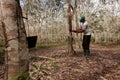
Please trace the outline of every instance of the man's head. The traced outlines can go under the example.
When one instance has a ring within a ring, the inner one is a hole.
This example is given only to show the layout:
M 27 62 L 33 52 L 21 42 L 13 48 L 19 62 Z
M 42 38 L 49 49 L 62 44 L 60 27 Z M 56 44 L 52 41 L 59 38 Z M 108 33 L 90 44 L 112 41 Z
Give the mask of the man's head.
M 80 23 L 81 22 L 85 22 L 85 16 L 81 15 L 79 18 Z

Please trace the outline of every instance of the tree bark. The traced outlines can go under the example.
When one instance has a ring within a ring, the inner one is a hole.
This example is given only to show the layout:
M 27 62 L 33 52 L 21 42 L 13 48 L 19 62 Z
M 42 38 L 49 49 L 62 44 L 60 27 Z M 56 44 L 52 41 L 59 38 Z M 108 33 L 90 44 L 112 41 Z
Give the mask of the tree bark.
M 73 15 L 74 25 L 75 30 L 76 29 L 80 28 L 78 27 L 77 18 L 77 0 L 74 0 Z M 76 48 L 80 48 L 80 41 L 78 33 L 76 33 L 75 36 L 75 44 Z
M 19 0 L 1 0 L 0 3 L 1 3 L 2 19 L 2 26 L 5 39 L 5 66 L 6 64 L 5 79 L 3 80 L 12 80 L 13 77 L 19 73 L 21 73 L 28 69 L 28 61 L 29 59 L 27 46 L 26 35 L 24 23 L 22 17 L 22 11 L 20 5 Z
M 68 43 L 68 52 L 70 55 L 74 55 L 75 51 L 74 53 L 73 44 L 72 31 L 71 33 L 72 27 L 72 20 L 71 9 L 71 5 L 70 0 L 66 0 L 68 6 L 67 13 L 68 26 L 69 30 Z

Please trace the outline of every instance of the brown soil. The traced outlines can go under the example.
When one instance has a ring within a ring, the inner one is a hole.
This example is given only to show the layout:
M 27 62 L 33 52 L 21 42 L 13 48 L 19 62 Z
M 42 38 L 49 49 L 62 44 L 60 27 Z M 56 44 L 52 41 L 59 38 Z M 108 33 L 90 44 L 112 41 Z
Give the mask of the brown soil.
M 83 54 L 82 49 L 80 49 L 76 48 L 75 50 L 77 54 L 76 56 L 68 56 L 67 50 L 67 46 L 58 47 L 54 47 L 45 49 L 40 49 L 35 51 L 31 51 L 30 54 L 37 57 L 31 60 L 33 61 L 30 63 L 34 63 L 40 66 L 44 60 L 39 58 L 37 58 L 38 56 L 42 56 L 51 58 L 55 59 L 52 61 L 59 66 L 52 68 L 48 67 L 49 60 L 45 63 L 43 63 L 47 65 L 49 72 L 45 72 L 49 74 L 45 76 L 41 79 L 44 80 L 120 80 L 120 47 L 118 46 L 113 46 L 105 47 L 98 45 L 91 45 L 91 55 L 88 57 L 84 57 Z M 46 66 L 42 65 L 45 67 L 47 67 Z
M 41 77 L 41 80 L 120 80 L 120 46 L 113 46 L 105 47 L 98 45 L 93 45 L 92 43 L 91 48 L 91 54 L 89 57 L 85 57 L 83 54 L 82 49 L 76 48 L 75 50 L 77 54 L 78 55 L 73 56 L 69 56 L 67 52 L 67 46 L 55 47 L 38 49 L 34 49 L 30 51 L 30 55 L 32 56 L 31 60 L 30 65 L 30 69 L 34 69 L 33 68 L 31 65 L 32 64 L 36 64 L 37 66 L 44 67 L 45 67 L 49 70 L 42 71 L 37 74 L 37 76 Z M 35 80 L 36 80 L 36 76 L 32 76 L 32 79 Z M 2 66 L 0 66 L 0 72 L 2 72 Z M 52 66 L 53 63 L 57 65 L 56 66 Z M 35 69 L 34 70 L 35 72 Z

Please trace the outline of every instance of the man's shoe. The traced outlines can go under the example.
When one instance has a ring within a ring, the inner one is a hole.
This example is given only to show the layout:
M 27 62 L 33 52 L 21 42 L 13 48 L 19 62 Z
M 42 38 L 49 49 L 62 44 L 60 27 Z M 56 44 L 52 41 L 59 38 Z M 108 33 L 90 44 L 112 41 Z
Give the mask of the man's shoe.
M 87 56 L 87 52 L 88 51 L 84 50 L 84 56 Z
M 88 50 L 86 50 L 86 56 L 90 56 L 90 51 Z

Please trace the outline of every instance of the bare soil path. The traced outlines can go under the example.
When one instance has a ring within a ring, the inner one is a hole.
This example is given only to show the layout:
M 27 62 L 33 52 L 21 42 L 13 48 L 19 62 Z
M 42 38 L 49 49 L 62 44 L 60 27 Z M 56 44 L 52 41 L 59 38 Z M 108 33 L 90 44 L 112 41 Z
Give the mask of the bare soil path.
M 33 56 L 37 56 L 35 57 L 41 56 L 48 57 L 54 59 L 53 62 L 58 65 L 57 67 L 53 68 L 49 68 L 50 72 L 47 72 L 49 77 L 43 78 L 43 80 L 120 80 L 120 46 L 110 46 L 112 45 L 105 47 L 106 46 L 95 45 L 91 45 L 91 55 L 88 57 L 87 58 L 83 56 L 83 54 L 82 49 L 80 49 L 76 48 L 75 51 L 77 52 L 77 56 L 68 56 L 67 50 L 67 46 L 55 47 L 44 49 L 39 49 L 35 51 L 32 51 L 29 53 Z M 41 64 L 43 60 L 39 59 L 33 59 L 33 62 L 30 63 L 34 63 L 35 61 L 35 64 L 39 65 Z M 45 64 L 48 65 L 48 62 Z
M 120 80 L 120 46 L 111 46 L 111 45 L 106 47 L 104 46 L 96 45 L 92 44 L 91 47 L 91 55 L 88 57 L 84 57 L 83 54 L 82 49 L 75 48 L 75 50 L 77 54 L 77 56 L 68 56 L 67 50 L 67 46 L 54 47 L 48 48 L 36 49 L 30 50 L 30 54 L 33 58 L 32 57 L 30 63 L 30 69 L 34 68 L 31 65 L 31 64 L 35 64 L 38 66 L 46 67 L 49 70 L 41 73 L 39 73 L 39 75 L 41 78 L 41 80 Z M 2 72 L 2 64 L 0 67 L 0 72 Z M 36 80 L 35 76 L 31 78 L 34 80 Z M 54 65 L 52 66 L 50 65 L 54 63 Z

